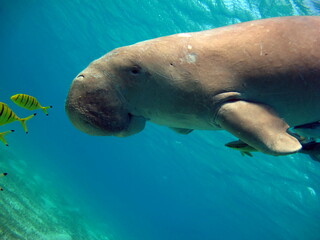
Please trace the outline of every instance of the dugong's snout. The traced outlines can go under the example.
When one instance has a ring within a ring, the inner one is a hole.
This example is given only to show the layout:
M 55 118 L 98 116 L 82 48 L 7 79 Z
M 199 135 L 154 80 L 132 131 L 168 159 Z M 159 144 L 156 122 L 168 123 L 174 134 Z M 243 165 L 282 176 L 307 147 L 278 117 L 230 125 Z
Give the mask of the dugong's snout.
M 120 96 L 118 91 L 99 79 L 81 73 L 72 83 L 66 100 L 65 109 L 68 116 L 73 125 L 78 129 L 90 135 L 107 136 L 112 136 L 125 137 L 139 132 L 144 129 L 145 123 L 145 119 L 140 117 L 133 116 L 127 109 L 125 101 L 122 96 Z

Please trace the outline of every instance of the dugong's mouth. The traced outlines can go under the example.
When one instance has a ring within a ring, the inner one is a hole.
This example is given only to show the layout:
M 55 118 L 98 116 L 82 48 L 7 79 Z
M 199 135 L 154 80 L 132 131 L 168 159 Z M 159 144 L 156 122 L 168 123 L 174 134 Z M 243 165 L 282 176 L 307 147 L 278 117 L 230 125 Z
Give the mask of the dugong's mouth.
M 67 115 L 74 126 L 81 131 L 90 135 L 101 136 L 114 136 L 123 137 L 132 135 L 143 130 L 145 125 L 146 119 L 142 117 L 131 114 L 125 105 L 127 105 L 125 101 L 114 88 L 97 86 L 94 82 L 79 80 L 78 79 L 73 82 L 67 97 L 65 108 Z
M 132 135 L 141 131 L 144 129 L 146 120 L 145 118 L 140 116 L 136 116 L 122 110 L 111 109 L 107 107 L 98 111 L 93 110 L 91 105 L 83 106 L 79 106 L 73 103 L 68 99 L 66 103 L 66 112 L 71 122 L 76 128 L 85 133 L 90 135 L 99 136 L 111 136 L 124 137 Z

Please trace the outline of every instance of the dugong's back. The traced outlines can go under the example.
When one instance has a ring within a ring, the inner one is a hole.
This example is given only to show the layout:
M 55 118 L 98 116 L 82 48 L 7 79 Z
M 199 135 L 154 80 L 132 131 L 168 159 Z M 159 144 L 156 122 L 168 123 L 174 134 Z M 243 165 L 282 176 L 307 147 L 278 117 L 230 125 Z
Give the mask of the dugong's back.
M 204 81 L 211 81 L 215 88 L 222 92 L 226 90 L 238 92 L 242 100 L 265 103 L 271 107 L 292 126 L 320 120 L 320 17 L 312 16 L 300 17 L 291 17 L 273 18 L 243 23 L 197 33 L 199 37 L 194 41 L 200 43 L 206 41 L 210 43 L 203 59 L 203 75 Z M 229 80 L 220 80 L 215 76 L 207 73 L 221 67 L 220 65 L 232 73 Z

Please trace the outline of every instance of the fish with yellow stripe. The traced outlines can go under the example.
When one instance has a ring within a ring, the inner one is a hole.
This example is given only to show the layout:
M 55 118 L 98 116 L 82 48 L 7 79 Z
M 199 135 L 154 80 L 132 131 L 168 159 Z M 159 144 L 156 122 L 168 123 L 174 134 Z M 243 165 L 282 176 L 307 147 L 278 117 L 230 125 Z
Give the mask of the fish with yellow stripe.
M 25 94 L 15 94 L 17 95 L 13 95 L 10 99 L 17 105 L 26 109 L 31 110 L 42 109 L 45 114 L 48 115 L 47 109 L 50 108 L 52 108 L 52 106 L 49 106 L 45 107 L 41 106 L 37 99 L 35 97 Z
M 23 128 L 26 133 L 28 133 L 27 127 L 26 125 L 26 121 L 30 119 L 36 115 L 37 114 L 33 114 L 25 118 L 19 118 L 7 105 L 7 104 L 0 102 L 0 126 L 6 124 L 16 121 L 18 121 L 21 123 Z
M 7 175 L 7 173 L 0 173 L 0 177 L 3 177 Z M 3 191 L 3 189 L 0 185 L 0 191 Z

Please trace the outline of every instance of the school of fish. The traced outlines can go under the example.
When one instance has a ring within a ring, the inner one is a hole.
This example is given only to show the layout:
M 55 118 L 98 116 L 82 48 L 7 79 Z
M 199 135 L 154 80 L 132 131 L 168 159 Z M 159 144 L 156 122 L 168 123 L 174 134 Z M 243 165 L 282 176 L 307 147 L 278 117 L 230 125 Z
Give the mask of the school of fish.
M 28 133 L 28 130 L 26 125 L 26 121 L 32 118 L 37 114 L 35 113 L 27 117 L 23 118 L 18 117 L 6 103 L 0 102 L 0 126 L 3 125 L 8 124 L 15 121 L 19 121 L 21 124 L 25 132 Z M 33 110 L 40 109 L 48 116 L 47 108 L 52 108 L 52 106 L 47 106 L 45 107 L 41 106 L 41 105 L 35 97 L 25 94 L 15 94 L 10 98 L 13 102 L 14 103 L 20 107 L 33 111 Z M 8 144 L 4 137 L 8 134 L 14 132 L 14 130 L 8 130 L 10 131 L 5 131 L 0 133 L 0 141 L 1 141 L 7 146 L 9 145 Z

